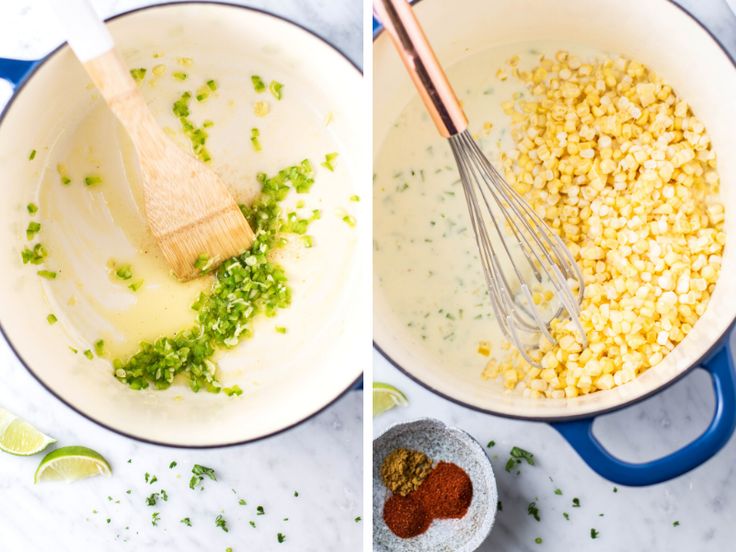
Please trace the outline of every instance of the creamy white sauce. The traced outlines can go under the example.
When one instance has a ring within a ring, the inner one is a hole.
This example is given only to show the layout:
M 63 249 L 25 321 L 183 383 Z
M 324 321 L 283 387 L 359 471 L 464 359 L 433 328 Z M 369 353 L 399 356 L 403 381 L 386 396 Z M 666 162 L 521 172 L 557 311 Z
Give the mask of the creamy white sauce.
M 374 269 L 376 273 L 376 293 L 382 294 L 396 317 L 407 330 L 407 338 L 427 350 L 437 363 L 454 370 L 473 370 L 479 373 L 487 360 L 477 353 L 479 341 L 490 340 L 496 353 L 503 337 L 492 311 L 458 172 L 448 142 L 438 135 L 419 98 L 415 97 L 405 108 L 383 141 L 376 156 L 374 188 Z M 520 56 L 520 68 L 529 68 L 544 54 L 550 57 L 561 48 L 587 59 L 603 53 L 573 45 L 535 42 L 494 48 L 467 58 L 449 68 L 447 72 L 470 120 L 470 130 L 491 162 L 500 168 L 499 151 L 511 149 L 509 118 L 503 113 L 502 104 L 518 94 L 527 95 L 524 85 L 514 78 L 506 61 L 514 55 Z M 495 74 L 502 66 L 509 77 L 503 82 Z M 483 126 L 492 123 L 490 131 Z
M 266 379 L 275 382 L 286 369 L 285 359 L 295 360 L 313 332 L 317 313 L 331 313 L 340 298 L 357 235 L 341 218 L 355 206 L 349 199 L 354 192 L 346 165 L 337 157 L 334 173 L 320 166 L 326 153 L 342 150 L 330 130 L 328 113 L 309 103 L 296 83 L 285 82 L 284 99 L 280 102 L 268 93 L 255 94 L 249 76 L 257 71 L 268 82 L 268 69 L 233 71 L 228 75 L 211 74 L 195 65 L 181 68 L 172 55 L 159 59 L 151 59 L 142 89 L 159 121 L 185 150 L 192 149 L 170 107 L 185 89 L 194 92 L 209 78 L 217 79 L 218 89 L 202 104 L 191 98 L 189 118 L 199 125 L 206 119 L 212 120 L 207 147 L 212 156 L 212 167 L 232 189 L 237 199 L 248 203 L 258 194 L 257 172 L 272 174 L 307 157 L 315 167 L 315 183 L 310 194 L 291 194 L 283 204 L 284 212 L 295 209 L 298 200 L 305 204 L 296 211 L 305 216 L 320 208 L 323 216 L 309 227 L 315 246 L 309 250 L 297 237 L 276 254 L 276 260 L 285 267 L 293 292 L 292 306 L 273 318 L 255 320 L 255 337 L 217 358 L 226 384 L 235 377 L 241 385 L 257 385 Z M 139 343 L 190 328 L 195 322 L 194 299 L 212 284 L 211 275 L 185 284 L 175 281 L 149 233 L 143 210 L 140 176 L 133 147 L 124 131 L 98 98 L 78 126 L 65 131 L 51 147 L 41 187 L 39 203 L 40 239 L 50 251 L 44 268 L 58 271 L 58 278 L 44 284 L 52 310 L 61 321 L 57 326 L 69 335 L 69 345 L 82 351 L 104 338 L 109 359 L 128 356 L 136 351 Z M 131 264 L 133 279 L 123 281 L 115 277 L 110 263 Z M 262 151 L 255 153 L 250 142 L 250 130 L 259 127 Z M 269 103 L 269 115 L 257 118 L 252 107 L 258 101 Z M 166 74 L 152 79 L 151 68 L 158 63 L 168 66 Z M 90 187 L 83 185 L 86 175 L 100 175 L 103 183 Z M 63 186 L 57 167 L 60 162 L 72 182 Z M 190 77 L 184 82 L 171 78 L 171 71 L 185 71 Z M 137 292 L 130 291 L 128 284 L 142 280 L 144 284 Z M 285 335 L 275 332 L 276 325 L 288 327 Z

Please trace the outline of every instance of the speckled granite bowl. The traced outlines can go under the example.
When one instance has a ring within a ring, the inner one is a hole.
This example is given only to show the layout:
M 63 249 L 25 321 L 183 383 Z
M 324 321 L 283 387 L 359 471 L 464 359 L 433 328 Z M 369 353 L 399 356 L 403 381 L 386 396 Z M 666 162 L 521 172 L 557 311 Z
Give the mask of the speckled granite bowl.
M 493 525 L 498 500 L 496 484 L 490 461 L 481 445 L 467 433 L 457 428 L 451 428 L 437 420 L 426 418 L 410 422 L 400 423 L 392 426 L 373 442 L 373 507 L 374 551 L 387 552 L 407 552 L 411 551 L 434 552 L 470 552 L 476 550 L 488 536 Z M 445 461 L 455 463 L 466 471 L 473 483 L 473 499 L 466 515 L 462 519 L 434 520 L 426 532 L 416 537 L 405 539 L 395 536 L 386 525 L 383 519 L 383 508 L 389 494 L 380 477 L 380 468 L 386 456 L 396 448 L 414 449 L 425 453 L 434 461 Z

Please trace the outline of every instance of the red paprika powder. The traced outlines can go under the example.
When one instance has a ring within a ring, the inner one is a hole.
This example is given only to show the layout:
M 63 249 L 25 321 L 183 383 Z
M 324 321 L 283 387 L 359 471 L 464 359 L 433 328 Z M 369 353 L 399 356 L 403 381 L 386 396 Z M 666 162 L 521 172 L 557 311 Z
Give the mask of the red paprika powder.
M 440 461 L 416 492 L 420 501 L 429 515 L 433 518 L 463 518 L 472 500 L 473 492 L 472 482 L 466 472 L 456 464 Z
M 417 497 L 415 491 L 406 496 L 402 496 L 398 494 L 392 494 L 385 504 L 383 514 L 384 520 L 391 531 L 400 538 L 410 538 L 425 532 L 428 528 L 432 520 Z

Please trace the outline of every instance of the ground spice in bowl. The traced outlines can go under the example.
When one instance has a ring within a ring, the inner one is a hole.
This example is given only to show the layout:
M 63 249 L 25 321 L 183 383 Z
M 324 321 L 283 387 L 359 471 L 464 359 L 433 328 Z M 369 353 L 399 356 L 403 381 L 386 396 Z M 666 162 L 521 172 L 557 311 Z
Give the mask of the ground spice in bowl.
M 429 475 L 432 470 L 432 461 L 422 452 L 402 448 L 398 448 L 389 453 L 384 460 L 381 467 L 381 476 L 385 485 L 392 493 L 406 496 L 411 492 L 417 490 L 422 483 Z
M 431 523 L 432 519 L 427 513 L 420 500 L 413 493 L 406 496 L 402 496 L 398 494 L 392 494 L 386 502 L 384 506 L 384 520 L 391 531 L 397 536 L 401 538 L 411 538 L 423 533 L 428 529 Z
M 466 472 L 454 463 L 439 462 L 419 488 L 415 494 L 428 514 L 433 518 L 461 518 L 465 516 L 472 500 L 473 492 L 472 482 Z
M 432 461 L 422 453 L 405 449 L 397 449 L 386 457 L 381 469 L 382 480 L 393 493 L 384 504 L 383 517 L 389 529 L 399 538 L 411 538 L 424 533 L 435 519 L 461 518 L 465 516 L 472 501 L 473 493 L 472 482 L 466 472 L 454 463 L 439 462 L 435 468 L 431 468 Z

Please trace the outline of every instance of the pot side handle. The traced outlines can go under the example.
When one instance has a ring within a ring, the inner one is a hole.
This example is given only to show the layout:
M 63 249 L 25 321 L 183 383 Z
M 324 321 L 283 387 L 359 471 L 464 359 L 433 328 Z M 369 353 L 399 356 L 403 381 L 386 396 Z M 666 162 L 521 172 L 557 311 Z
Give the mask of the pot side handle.
M 20 84 L 35 66 L 38 62 L 38 60 L 20 60 L 0 57 L 0 79 L 3 79 L 9 82 L 14 89 Z
M 620 460 L 607 451 L 593 433 L 594 418 L 576 421 L 555 423 L 551 424 L 568 442 L 587 464 L 601 476 L 612 482 L 630 486 L 645 486 L 663 482 L 679 476 L 697 467 L 715 455 L 730 439 L 736 426 L 736 375 L 734 371 L 734 361 L 727 337 L 725 341 L 703 364 L 703 368 L 711 375 L 715 398 L 715 412 L 707 429 L 693 441 L 680 449 L 664 457 L 644 463 L 631 463 Z

